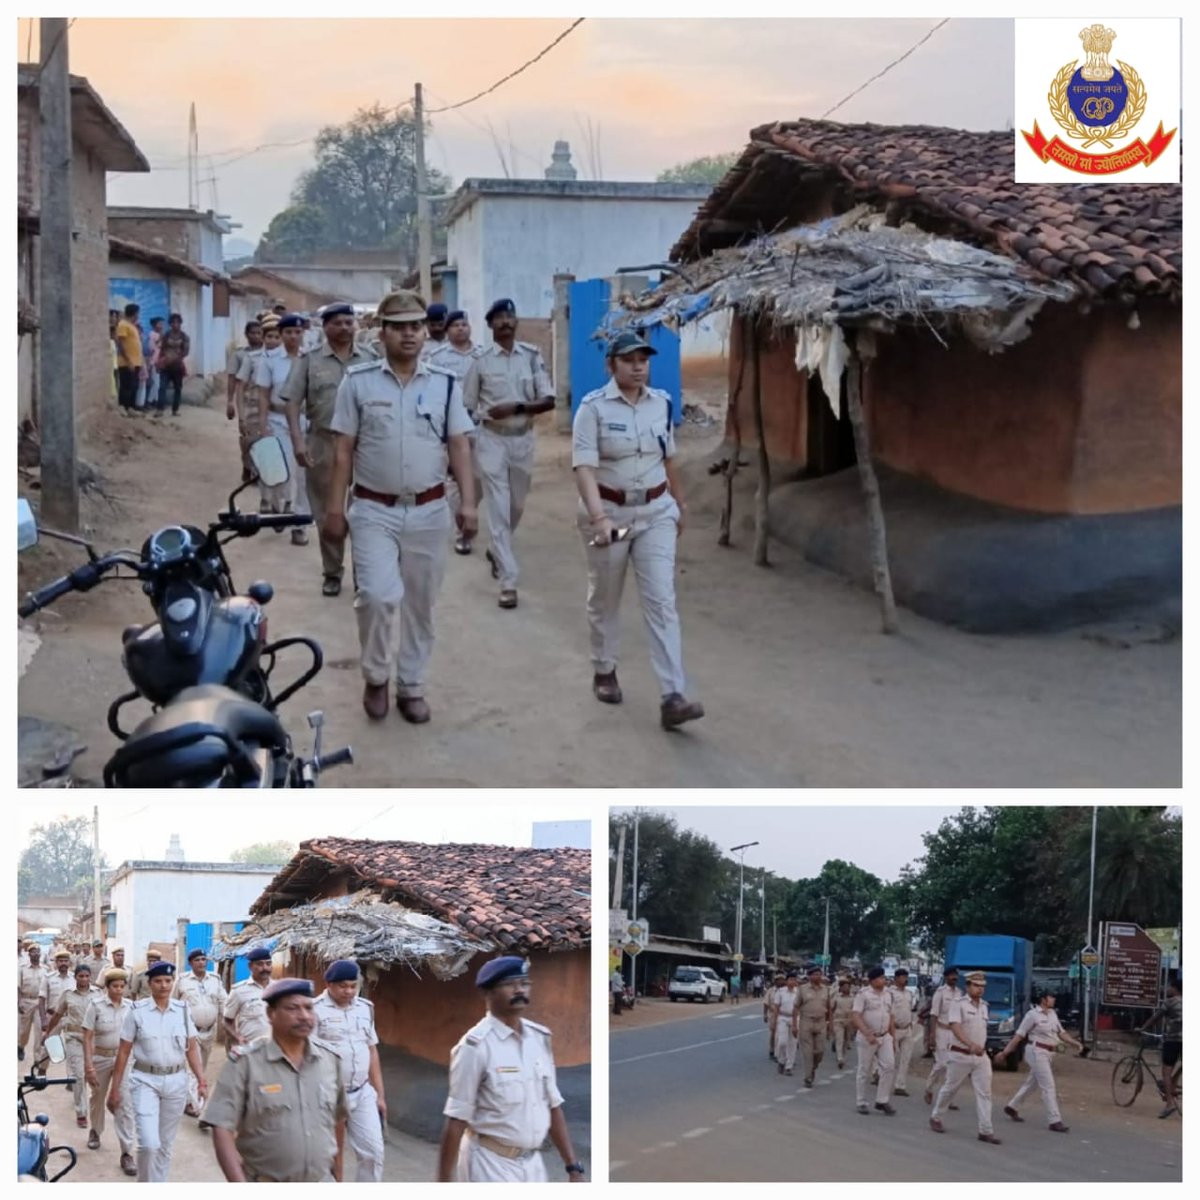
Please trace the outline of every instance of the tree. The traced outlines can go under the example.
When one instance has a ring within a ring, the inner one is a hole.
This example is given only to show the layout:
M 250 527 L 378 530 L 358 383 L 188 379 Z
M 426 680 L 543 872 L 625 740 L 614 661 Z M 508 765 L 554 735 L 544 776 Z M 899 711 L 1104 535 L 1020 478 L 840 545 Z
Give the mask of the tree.
M 18 900 L 23 901 L 35 895 L 90 895 L 94 874 L 91 821 L 83 816 L 74 818 L 62 818 L 46 825 L 33 826 L 29 844 L 20 856 L 18 868 Z M 102 855 L 101 870 L 107 865 Z
M 830 958 L 835 964 L 840 958 L 856 956 L 872 962 L 894 947 L 891 942 L 897 922 L 893 906 L 883 906 L 889 886 L 872 874 L 844 860 L 829 860 L 815 878 L 798 880 L 792 887 L 785 906 L 789 953 L 804 957 L 820 953 L 824 943 L 825 899 L 829 898 L 830 940 Z
M 660 172 L 657 177 L 657 182 L 668 183 L 690 183 L 716 185 L 735 164 L 740 158 L 740 152 L 731 152 L 723 154 L 702 157 L 675 165 Z
M 234 851 L 230 856 L 230 862 L 274 865 L 287 863 L 297 851 L 296 845 L 286 840 L 255 843 Z
M 256 251 L 256 260 L 266 262 L 279 245 L 295 245 L 297 256 L 322 249 L 390 247 L 398 251 L 397 258 L 411 268 L 416 262 L 417 232 L 416 215 L 415 118 L 411 109 L 389 109 L 377 104 L 358 110 L 348 122 L 322 129 L 315 140 L 315 163 L 301 175 L 292 191 L 290 207 L 276 216 Z M 427 193 L 433 196 L 451 189 L 451 179 L 435 169 L 427 169 Z M 445 230 L 435 229 L 435 254 L 444 248 Z

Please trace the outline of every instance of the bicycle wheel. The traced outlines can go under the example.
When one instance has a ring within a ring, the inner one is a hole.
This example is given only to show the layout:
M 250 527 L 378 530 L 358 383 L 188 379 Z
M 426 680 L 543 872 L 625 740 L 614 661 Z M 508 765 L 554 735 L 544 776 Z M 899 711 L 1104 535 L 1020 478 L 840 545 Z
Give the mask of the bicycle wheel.
M 1132 1105 L 1140 1092 L 1143 1083 L 1141 1059 L 1136 1056 L 1127 1056 L 1117 1062 L 1113 1070 L 1111 1085 L 1114 1102 L 1117 1106 L 1128 1107 Z
M 1182 1115 L 1182 1062 L 1176 1068 L 1173 1074 L 1173 1079 L 1176 1110 Z

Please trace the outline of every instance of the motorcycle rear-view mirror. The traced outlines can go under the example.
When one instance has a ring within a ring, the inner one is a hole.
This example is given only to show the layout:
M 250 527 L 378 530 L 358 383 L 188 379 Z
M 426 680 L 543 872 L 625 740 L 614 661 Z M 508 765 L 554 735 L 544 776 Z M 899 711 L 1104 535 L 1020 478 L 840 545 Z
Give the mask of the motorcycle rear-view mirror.
M 18 497 L 18 552 L 37 544 L 38 540 L 38 530 L 36 520 L 29 503 L 24 497 Z
M 284 448 L 279 438 L 274 436 L 268 436 L 256 440 L 249 448 L 249 456 L 262 486 L 275 487 L 287 482 L 290 474 Z
M 44 1039 L 44 1048 L 51 1063 L 56 1064 L 64 1062 L 66 1058 L 64 1042 L 61 1036 L 57 1034 L 53 1034 Z

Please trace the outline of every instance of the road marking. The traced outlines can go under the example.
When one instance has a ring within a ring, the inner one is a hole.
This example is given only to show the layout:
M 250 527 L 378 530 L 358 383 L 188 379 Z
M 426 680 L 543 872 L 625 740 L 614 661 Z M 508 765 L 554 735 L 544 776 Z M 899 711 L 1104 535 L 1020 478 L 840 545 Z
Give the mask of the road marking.
M 747 1015 L 742 1015 L 740 1019 L 747 1020 L 752 1020 L 756 1021 L 760 1019 L 757 1015 L 753 1014 Z
M 731 1013 L 715 1014 L 713 1019 L 730 1019 L 739 1016 L 740 1014 Z
M 742 1121 L 745 1118 L 741 1115 L 731 1115 L 719 1119 L 717 1123 L 721 1125 L 729 1124 Z
M 765 1111 L 771 1108 L 771 1104 L 761 1104 L 754 1107 L 752 1111 L 759 1112 Z
M 685 1139 L 693 1139 L 704 1135 L 712 1131 L 711 1127 L 700 1127 L 681 1134 L 681 1137 Z
M 794 1094 L 786 1094 L 788 1095 L 778 1096 L 775 1099 L 776 1102 L 785 1102 L 794 1099 Z
M 678 1142 L 674 1141 L 665 1141 L 658 1144 L 657 1149 L 669 1149 L 677 1147 Z
M 820 1080 L 816 1081 L 816 1086 L 829 1086 L 831 1080 L 825 1079 Z
M 758 1035 L 758 1031 L 750 1031 L 744 1033 L 698 1043 L 694 1043 L 672 1049 L 656 1051 L 627 1058 L 610 1061 L 610 1067 L 640 1061 L 653 1057 L 669 1055 L 695 1049 Z
M 610 1161 L 609 1171 L 612 1172 L 617 1171 L 629 1165 L 627 1161 Z

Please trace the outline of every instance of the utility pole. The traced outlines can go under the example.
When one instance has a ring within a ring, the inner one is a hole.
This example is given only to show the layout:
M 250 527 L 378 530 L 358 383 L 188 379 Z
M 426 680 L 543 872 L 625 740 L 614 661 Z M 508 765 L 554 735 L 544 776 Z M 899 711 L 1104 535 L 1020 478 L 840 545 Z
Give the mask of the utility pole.
M 828 970 L 830 966 L 829 957 L 830 921 L 830 900 L 827 896 L 825 899 L 825 919 L 823 949 L 823 965 Z
M 749 843 L 741 844 L 731 848 L 731 852 L 739 852 L 739 888 L 736 915 L 736 943 L 735 952 L 740 971 L 740 964 L 742 960 L 743 903 L 744 891 L 744 850 L 760 844 L 756 841 Z
M 418 234 L 418 254 L 420 278 L 420 293 L 427 304 L 431 302 L 432 281 L 431 276 L 432 243 L 425 161 L 423 87 L 418 81 L 415 86 L 414 116 L 415 120 L 415 148 Z
M 1093 814 L 1091 838 L 1089 897 L 1088 921 L 1086 946 L 1092 947 L 1094 903 L 1094 894 L 1098 806 L 1093 806 Z M 1084 1006 L 1082 1039 L 1086 1044 L 1090 1028 L 1090 1005 L 1093 971 L 1085 968 L 1080 971 L 1084 976 Z
M 38 303 L 40 326 L 38 337 L 42 502 L 40 515 L 45 524 L 66 532 L 79 531 L 79 502 L 76 459 L 73 336 L 72 252 L 72 143 L 67 18 L 40 18 L 39 127 L 40 167 L 39 250 L 40 264 Z
M 638 828 L 640 816 L 635 809 L 634 824 L 634 835 L 632 881 L 631 912 L 631 919 L 636 921 L 637 917 L 638 883 Z
M 760 962 L 766 963 L 765 918 L 765 865 L 761 871 L 761 902 L 760 925 L 761 948 L 760 951 Z
M 94 806 L 93 811 L 93 885 L 94 897 L 93 901 L 94 919 L 94 926 L 93 939 L 101 939 L 106 940 L 102 927 L 101 904 L 101 877 L 98 806 Z
M 621 824 L 618 831 L 618 843 L 616 857 L 616 861 L 611 908 L 620 910 L 623 887 L 623 866 L 626 836 L 626 826 Z
M 199 195 L 200 191 L 198 157 L 198 133 L 194 100 L 190 106 L 189 118 L 187 167 L 188 171 L 188 208 L 197 212 L 199 208 Z

